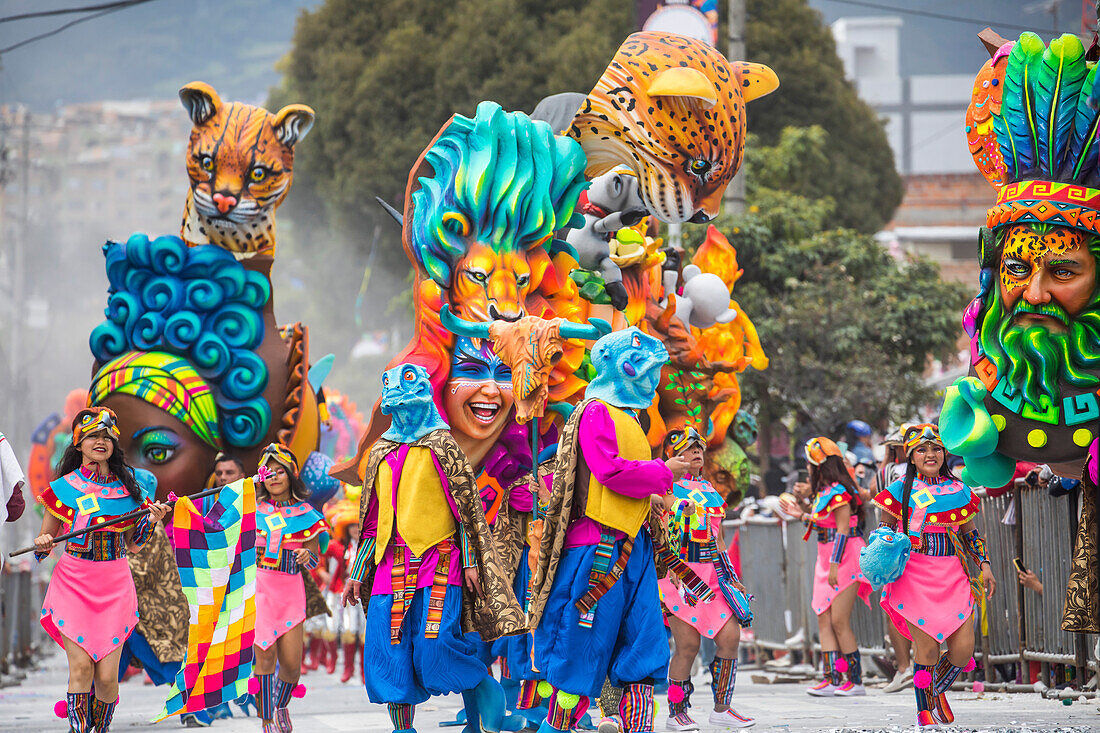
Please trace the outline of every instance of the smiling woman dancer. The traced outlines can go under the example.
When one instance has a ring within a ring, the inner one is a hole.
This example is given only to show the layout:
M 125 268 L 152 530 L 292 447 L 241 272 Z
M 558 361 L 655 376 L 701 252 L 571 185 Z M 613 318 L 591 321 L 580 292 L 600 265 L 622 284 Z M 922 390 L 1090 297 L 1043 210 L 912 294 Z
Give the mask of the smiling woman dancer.
M 929 423 L 908 428 L 903 442 L 907 460 L 906 479 L 892 483 L 873 500 L 883 513 L 882 525 L 909 535 L 913 548 L 900 578 L 884 586 L 881 603 L 897 630 L 913 641 L 914 673 L 918 729 L 936 729 L 955 720 L 944 694 L 962 671 L 971 664 L 975 638 L 972 617 L 974 601 L 984 589 L 991 598 L 996 587 L 983 540 L 973 523 L 979 509 L 979 499 L 946 467 L 946 453 L 937 428 Z M 965 557 L 969 556 L 980 569 L 980 580 L 972 576 Z M 940 645 L 946 643 L 947 651 L 941 656 Z
M 705 456 L 705 441 L 693 427 L 672 430 L 664 440 L 666 460 L 677 456 L 688 464 L 686 476 L 675 481 L 666 498 L 670 510 L 670 544 L 715 594 L 711 602 L 699 603 L 671 574 L 658 584 L 675 648 L 669 667 L 668 686 L 669 716 L 665 729 L 672 731 L 695 731 L 701 728 L 689 715 L 690 697 L 694 689 L 691 679 L 691 668 L 699 651 L 702 634 L 715 641 L 717 652 L 711 664 L 713 709 L 709 716 L 709 725 L 724 729 L 751 727 L 756 720 L 739 714 L 730 706 L 734 689 L 741 628 L 751 622 L 746 592 L 729 562 L 721 524 L 726 514 L 726 501 L 702 475 Z
M 49 635 L 65 649 L 70 673 L 66 701 L 70 732 L 108 732 L 118 696 L 118 671 L 122 645 L 134 629 L 138 617 L 136 593 L 125 554 L 143 546 L 153 527 L 168 512 L 168 505 L 150 502 L 146 487 L 139 485 L 118 444 L 119 434 L 114 413 L 105 407 L 79 411 L 72 424 L 72 443 L 65 449 L 54 480 L 38 499 L 46 510 L 39 535 L 35 540 L 36 556 L 40 561 L 51 553 L 55 537 L 66 523 L 76 530 L 103 523 L 146 505 L 150 514 L 70 539 L 51 576 L 41 612 L 41 623 Z
M 800 487 L 809 491 L 809 511 L 784 501 L 784 511 L 793 516 L 803 516 L 808 525 L 805 540 L 816 531 L 818 546 L 811 605 L 818 619 L 824 680 L 806 691 L 813 696 L 864 696 L 861 660 L 855 635 L 849 622 L 857 595 L 868 605 L 872 588 L 859 569 L 859 554 L 865 542 L 858 527 L 859 492 L 836 443 L 824 436 L 808 440 L 805 451 L 809 466 L 809 485 Z M 844 672 L 848 679 L 842 682 Z
M 255 673 L 258 716 L 262 719 L 263 733 L 289 733 L 292 728 L 287 707 L 301 673 L 303 650 L 303 626 L 307 607 L 302 570 L 311 570 L 318 566 L 322 544 L 327 548 L 328 534 L 322 514 L 305 501 L 308 493 L 299 475 L 297 460 L 286 446 L 273 442 L 265 448 L 260 458 L 260 467 L 268 469 L 261 483 L 257 484 L 257 553 L 255 651 Z M 276 676 L 276 660 L 280 669 Z

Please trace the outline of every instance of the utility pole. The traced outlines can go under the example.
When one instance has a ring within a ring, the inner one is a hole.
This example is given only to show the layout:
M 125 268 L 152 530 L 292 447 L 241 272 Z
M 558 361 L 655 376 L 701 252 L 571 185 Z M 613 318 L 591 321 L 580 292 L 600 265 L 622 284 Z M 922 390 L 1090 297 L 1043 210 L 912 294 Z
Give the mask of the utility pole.
M 745 0 L 728 0 L 728 47 L 727 58 L 731 61 L 745 61 L 746 50 L 744 40 L 744 32 L 746 17 L 746 9 Z M 744 169 L 738 171 L 725 190 L 724 201 L 724 213 L 738 215 L 746 210 Z
M 20 174 L 20 207 L 18 236 L 13 237 L 11 265 L 11 284 L 9 290 L 11 301 L 10 339 L 8 344 L 10 391 L 8 415 L 8 425 L 1 429 L 6 431 L 5 435 L 20 435 L 26 426 L 24 411 L 27 397 L 21 366 L 23 355 L 23 328 L 25 317 L 24 305 L 25 291 L 24 259 L 30 234 L 29 213 L 30 129 L 30 112 L 25 106 L 21 111 L 21 145 L 19 158 Z M 19 444 L 20 450 L 27 447 Z

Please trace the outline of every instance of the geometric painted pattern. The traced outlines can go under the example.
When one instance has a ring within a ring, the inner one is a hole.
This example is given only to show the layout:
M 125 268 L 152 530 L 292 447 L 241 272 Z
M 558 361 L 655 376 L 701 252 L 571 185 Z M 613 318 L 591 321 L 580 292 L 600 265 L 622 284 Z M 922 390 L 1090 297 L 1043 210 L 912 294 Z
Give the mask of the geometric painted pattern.
M 256 510 L 255 487 L 251 477 L 224 486 L 205 517 L 188 497 L 181 498 L 175 506 L 173 535 L 177 565 L 190 614 L 186 659 L 178 673 L 157 722 L 175 714 L 195 712 L 235 699 L 247 692 L 248 680 L 252 673 L 255 629 L 256 555 Z
M 1071 184 L 1037 180 L 1019 182 L 1000 188 L 997 204 L 987 211 L 987 226 L 992 229 L 1012 223 L 1030 222 L 1072 227 L 1100 234 L 1100 190 Z

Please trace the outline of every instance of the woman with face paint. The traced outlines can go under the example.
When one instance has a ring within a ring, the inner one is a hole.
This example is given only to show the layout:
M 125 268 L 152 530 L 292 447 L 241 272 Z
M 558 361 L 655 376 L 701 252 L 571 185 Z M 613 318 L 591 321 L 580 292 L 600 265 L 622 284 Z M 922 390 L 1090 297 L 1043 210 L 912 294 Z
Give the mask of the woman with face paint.
M 974 524 L 980 501 L 965 484 L 954 477 L 947 466 L 945 450 L 936 425 L 920 424 L 905 430 L 906 477 L 891 484 L 873 499 L 882 513 L 882 525 L 907 535 L 913 546 L 901 577 L 883 587 L 881 605 L 899 632 L 913 641 L 914 673 L 918 729 L 935 729 L 955 720 L 945 694 L 960 673 L 973 664 L 974 632 L 972 617 L 974 603 L 984 590 L 992 598 L 996 585 L 982 538 Z M 979 570 L 974 574 L 966 562 L 968 556 Z M 941 655 L 941 645 L 948 649 Z
M 865 695 L 862 679 L 862 665 L 856 638 L 849 621 L 857 596 L 868 606 L 872 588 L 859 569 L 859 553 L 866 544 L 858 527 L 860 494 L 838 446 L 829 438 L 817 437 L 807 442 L 805 451 L 809 467 L 809 484 L 796 485 L 795 490 L 808 493 L 808 505 L 803 507 L 784 500 L 783 511 L 792 516 L 802 516 L 808 525 L 804 540 L 816 532 L 818 545 L 811 606 L 818 619 L 824 680 L 806 690 L 809 695 L 820 697 L 844 697 Z
M 533 501 L 525 480 L 531 469 L 531 458 L 526 429 L 515 424 L 512 370 L 493 350 L 491 340 L 458 336 L 452 353 L 451 372 L 444 386 L 443 405 L 451 433 L 466 455 L 474 471 L 486 518 L 499 546 L 509 545 L 504 557 L 517 559 L 516 565 L 505 569 L 513 579 L 513 589 L 520 600 L 526 596 L 526 574 L 518 571 L 527 561 L 523 552 L 526 522 L 533 508 Z M 525 646 L 526 635 L 505 637 L 492 644 L 485 643 L 475 631 L 465 636 L 474 645 L 478 658 L 488 667 L 496 656 L 529 659 L 529 647 Z M 514 703 L 519 684 L 506 679 L 506 703 Z M 512 515 L 506 525 L 512 532 L 498 531 L 497 518 L 505 513 Z M 483 720 L 495 721 L 504 714 L 502 710 L 479 712 Z M 515 651 L 520 645 L 527 651 L 526 656 Z M 524 670 L 515 670 L 521 677 Z
M 147 505 L 148 515 L 71 538 L 53 571 L 41 611 L 41 623 L 51 637 L 65 649 L 70 671 L 66 704 L 70 731 L 107 733 L 118 698 L 119 659 L 125 639 L 134 631 L 138 616 L 136 592 L 125 554 L 138 550 L 170 507 L 152 502 L 146 486 L 139 485 L 120 447 L 115 414 L 107 408 L 82 409 L 72 422 L 72 440 L 60 462 L 56 478 L 39 498 L 45 510 L 40 534 L 35 540 L 36 556 L 40 561 L 51 554 L 55 538 L 67 524 L 73 531 L 100 524 Z
M 264 733 L 289 733 L 292 727 L 287 707 L 301 673 L 303 650 L 303 625 L 307 606 L 302 572 L 316 568 L 329 537 L 323 515 L 306 501 L 308 492 L 300 477 L 297 460 L 286 446 L 273 442 L 260 454 L 261 482 L 257 484 L 256 500 L 257 550 L 255 648 L 255 677 L 258 684 L 253 686 Z
M 665 729 L 672 731 L 699 731 L 699 725 L 689 716 L 690 696 L 694 689 L 690 679 L 692 664 L 699 651 L 702 634 L 715 641 L 717 652 L 711 665 L 713 705 L 708 724 L 722 728 L 745 728 L 754 725 L 755 720 L 738 714 L 730 705 L 736 677 L 740 630 L 751 622 L 747 596 L 728 559 L 721 523 L 725 517 L 726 503 L 710 483 L 701 477 L 705 454 L 705 442 L 693 427 L 671 430 L 664 442 L 665 459 L 677 457 L 688 463 L 687 474 L 674 482 L 666 497 L 665 505 L 670 515 L 670 545 L 699 577 L 714 591 L 714 599 L 705 603 L 690 603 L 689 592 L 672 574 L 659 582 L 658 586 L 675 646 L 668 673 L 669 716 Z

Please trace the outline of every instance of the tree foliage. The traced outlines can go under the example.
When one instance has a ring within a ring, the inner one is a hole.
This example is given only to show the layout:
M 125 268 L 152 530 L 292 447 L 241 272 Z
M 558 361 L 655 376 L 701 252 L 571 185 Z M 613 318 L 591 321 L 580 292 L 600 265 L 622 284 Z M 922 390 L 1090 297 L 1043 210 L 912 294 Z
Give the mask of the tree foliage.
M 497 100 L 505 109 L 531 111 L 541 98 L 560 91 L 590 91 L 618 46 L 633 29 L 632 4 L 614 0 L 458 0 L 444 4 L 430 0 L 329 0 L 314 11 L 301 14 L 290 53 L 283 61 L 284 81 L 271 100 L 272 109 L 291 101 L 307 102 L 317 110 L 317 122 L 309 137 L 301 144 L 296 161 L 296 198 L 286 209 L 293 218 L 329 221 L 344 231 L 369 231 L 370 224 L 386 217 L 373 199 L 378 195 L 401 208 L 408 175 L 417 157 L 453 113 L 473 116 L 478 101 Z M 408 268 L 396 236 L 390 236 L 378 264 L 395 272 Z M 388 222 L 386 232 L 396 232 Z
M 846 80 L 831 31 L 805 0 L 747 0 L 748 19 L 745 35 L 748 60 L 769 65 L 778 75 L 782 85 L 773 94 L 752 102 L 748 109 L 749 128 L 764 145 L 776 145 L 785 127 L 820 126 L 828 137 L 824 153 L 829 165 L 807 187 L 815 190 L 799 191 L 811 198 L 830 197 L 837 203 L 833 224 L 873 234 L 890 220 L 903 195 L 903 187 L 882 125 L 872 109 L 859 99 L 852 85 Z

